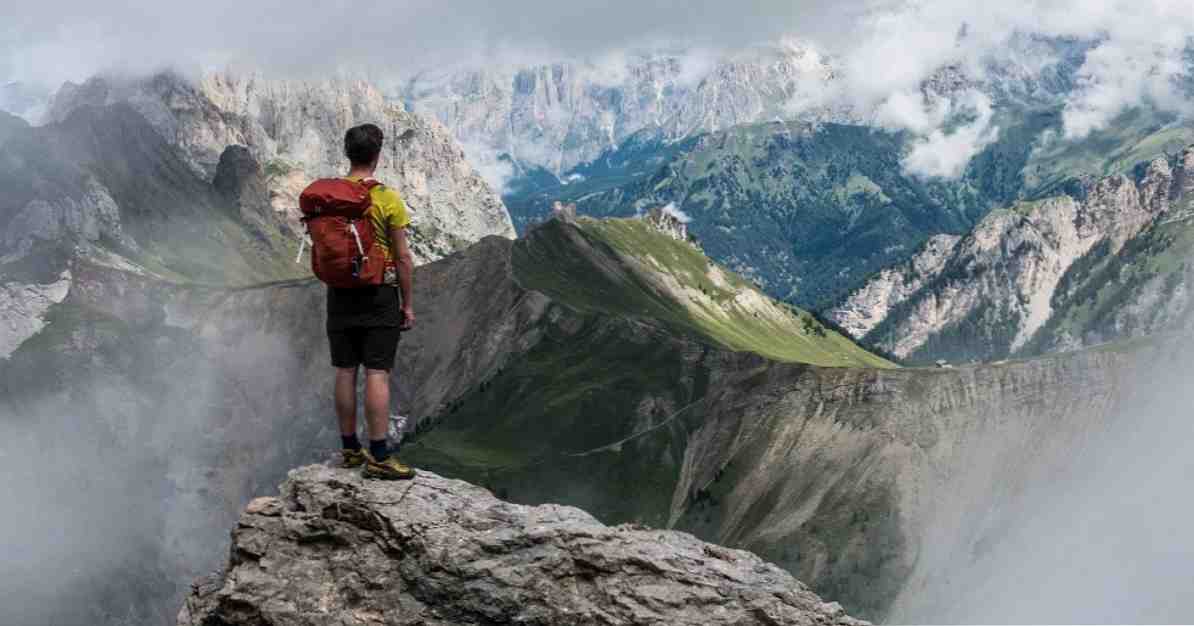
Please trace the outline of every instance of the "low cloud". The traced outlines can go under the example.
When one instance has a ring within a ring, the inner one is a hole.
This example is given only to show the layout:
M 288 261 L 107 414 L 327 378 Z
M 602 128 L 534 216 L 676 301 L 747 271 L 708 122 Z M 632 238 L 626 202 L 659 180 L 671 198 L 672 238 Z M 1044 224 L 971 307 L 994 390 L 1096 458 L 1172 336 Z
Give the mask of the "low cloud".
M 669 203 L 660 209 L 664 215 L 668 215 L 676 219 L 682 223 L 687 224 L 691 222 L 692 218 L 686 213 L 680 209 L 673 203 Z
M 944 111 L 972 105 L 949 93 L 937 94 L 946 101 L 919 99 L 921 86 L 947 68 L 972 82 L 1009 78 L 988 75 L 993 64 L 1008 63 L 1029 84 L 1055 60 L 1041 41 L 1075 41 L 1092 47 L 1079 72 L 1079 86 L 1064 103 L 1064 137 L 1077 139 L 1105 126 L 1125 109 L 1145 104 L 1183 114 L 1188 113 L 1189 52 L 1194 31 L 1194 10 L 1177 0 L 1011 0 L 978 4 L 967 0 L 860 0 L 853 2 L 770 0 L 694 4 L 677 0 L 613 0 L 601 6 L 528 0 L 497 3 L 464 0 L 448 4 L 421 0 L 326 5 L 234 2 L 178 3 L 133 2 L 114 7 L 81 1 L 50 0 L 0 8 L 0 79 L 56 85 L 65 80 L 79 81 L 101 71 L 146 72 L 169 66 L 186 71 L 248 66 L 274 75 L 305 78 L 337 73 L 367 76 L 383 82 L 422 71 L 458 67 L 581 61 L 591 68 L 595 84 L 616 85 L 628 80 L 627 61 L 643 50 L 682 50 L 681 81 L 698 82 L 725 56 L 762 43 L 794 42 L 831 64 L 834 80 L 806 85 L 791 104 L 794 111 L 833 106 L 865 116 L 875 111 L 883 124 L 906 129 L 921 137 L 909 167 L 927 172 L 957 172 L 956 161 L 991 137 L 992 129 L 973 124 L 950 130 Z M 947 152 L 934 160 L 924 152 L 937 146 Z
M 960 102 L 974 120 L 949 130 L 936 128 L 913 141 L 911 150 L 903 161 L 903 167 L 908 173 L 925 178 L 957 178 L 962 175 L 971 159 L 989 145 L 998 139 L 999 129 L 992 123 L 993 109 L 989 98 L 979 93 L 972 93 Z

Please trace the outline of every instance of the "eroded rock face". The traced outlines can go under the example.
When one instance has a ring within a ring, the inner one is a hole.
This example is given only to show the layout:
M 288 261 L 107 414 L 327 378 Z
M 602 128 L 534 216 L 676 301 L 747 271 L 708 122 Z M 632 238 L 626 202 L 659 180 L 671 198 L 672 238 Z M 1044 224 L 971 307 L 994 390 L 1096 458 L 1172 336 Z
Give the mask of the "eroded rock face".
M 749 123 L 795 117 L 812 121 L 843 121 L 854 118 L 847 107 L 822 105 L 815 100 L 817 92 L 826 88 L 835 75 L 826 58 L 808 47 L 791 42 L 761 47 L 712 61 L 694 53 L 643 53 L 610 63 L 573 62 L 534 66 L 491 67 L 479 70 L 419 73 L 403 87 L 403 97 L 415 112 L 438 119 L 467 147 L 473 160 L 497 168 L 496 155 L 507 154 L 518 162 L 536 165 L 559 174 L 594 159 L 639 131 L 652 128 L 668 140 Z
M 1194 159 L 1194 148 L 1172 162 L 1162 157 L 1149 164 L 1138 181 L 1121 174 L 1086 183 L 1081 192 L 1023 204 L 991 213 L 963 238 L 944 236 L 932 239 L 912 260 L 880 273 L 828 314 L 857 339 L 901 357 L 927 362 L 939 357 L 997 359 L 1011 355 L 1030 356 L 1049 349 L 1074 349 L 1126 336 L 1134 336 L 1178 328 L 1190 314 L 1183 275 L 1183 232 L 1190 224 L 1188 182 Z
M 860 624 L 835 603 L 824 602 L 784 571 L 746 552 L 709 545 L 687 534 L 628 526 L 606 527 L 579 509 L 553 505 L 530 507 L 501 502 L 484 489 L 425 472 L 409 483 L 366 481 L 355 471 L 310 465 L 291 472 L 279 498 L 259 498 L 248 505 L 234 532 L 230 566 L 222 578 L 200 580 L 178 616 L 179 626 L 211 624 L 551 624 Z
M 400 105 L 389 102 L 372 84 L 357 80 L 295 81 L 271 80 L 255 75 L 210 74 L 193 81 L 167 72 L 131 83 L 97 77 L 82 85 L 65 85 L 54 99 L 50 117 L 62 120 L 79 107 L 126 102 L 142 114 L 167 141 L 181 149 L 190 167 L 204 179 L 213 180 L 223 151 L 230 145 L 244 145 L 265 170 L 273 207 L 297 220 L 297 195 L 315 177 L 342 175 L 348 166 L 342 152 L 344 130 L 354 125 L 369 122 L 380 125 L 388 138 L 376 178 L 398 190 L 411 208 L 415 229 L 411 240 L 419 261 L 433 260 L 488 235 L 514 236 L 513 226 L 501 200 L 465 160 L 463 150 L 441 125 L 405 111 Z

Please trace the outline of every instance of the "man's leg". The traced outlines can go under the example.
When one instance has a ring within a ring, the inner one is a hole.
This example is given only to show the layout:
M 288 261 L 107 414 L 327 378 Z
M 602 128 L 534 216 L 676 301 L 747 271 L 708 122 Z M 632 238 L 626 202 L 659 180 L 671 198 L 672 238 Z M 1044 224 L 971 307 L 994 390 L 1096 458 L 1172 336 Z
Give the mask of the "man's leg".
M 366 456 L 362 449 L 356 433 L 357 422 L 356 397 L 357 374 L 361 360 L 361 352 L 360 341 L 363 335 L 351 328 L 328 332 L 332 364 L 336 371 L 334 383 L 334 404 L 340 432 L 343 458 L 342 467 L 350 468 L 359 467 L 365 463 Z
M 375 460 L 380 462 L 388 458 L 387 445 L 387 439 L 390 411 L 390 374 L 389 370 L 366 369 L 365 400 L 365 408 L 368 434 L 370 441 L 370 451 Z
M 394 364 L 401 331 L 397 328 L 377 328 L 370 330 L 368 339 L 365 344 L 364 364 L 366 369 L 366 417 L 370 440 L 371 455 L 374 459 L 366 463 L 364 474 L 368 478 L 391 479 L 411 479 L 417 474 L 414 470 L 400 463 L 396 457 L 387 453 L 387 437 L 390 413 L 390 372 Z
M 335 408 L 339 423 L 340 431 L 345 449 L 359 449 L 361 444 L 357 441 L 356 388 L 358 367 L 346 368 L 336 368 L 334 396 L 335 400 Z

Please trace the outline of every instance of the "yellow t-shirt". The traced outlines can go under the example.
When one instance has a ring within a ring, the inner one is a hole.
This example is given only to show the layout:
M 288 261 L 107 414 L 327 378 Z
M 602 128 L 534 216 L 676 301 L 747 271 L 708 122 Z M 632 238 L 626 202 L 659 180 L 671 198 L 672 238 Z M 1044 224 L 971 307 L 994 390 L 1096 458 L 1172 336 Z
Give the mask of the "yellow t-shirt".
M 404 228 L 410 225 L 410 220 L 407 208 L 400 196 L 391 187 L 380 185 L 374 187 L 371 191 L 371 197 L 373 204 L 371 216 L 375 232 L 375 241 L 384 248 L 386 260 L 394 260 L 393 249 L 393 244 L 390 238 L 390 228 Z M 359 181 L 360 177 L 349 177 L 349 180 Z

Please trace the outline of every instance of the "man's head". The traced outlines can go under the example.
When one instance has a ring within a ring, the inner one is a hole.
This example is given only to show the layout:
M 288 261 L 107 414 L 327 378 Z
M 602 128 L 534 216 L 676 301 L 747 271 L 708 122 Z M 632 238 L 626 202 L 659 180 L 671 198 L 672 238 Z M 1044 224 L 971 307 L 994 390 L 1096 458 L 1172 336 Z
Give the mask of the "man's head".
M 376 167 L 384 139 L 383 131 L 376 124 L 363 124 L 349 129 L 345 136 L 345 154 L 354 168 L 372 168 Z

